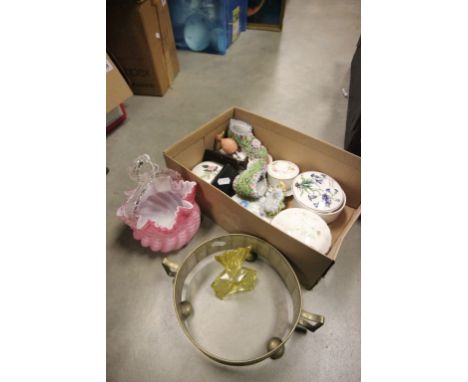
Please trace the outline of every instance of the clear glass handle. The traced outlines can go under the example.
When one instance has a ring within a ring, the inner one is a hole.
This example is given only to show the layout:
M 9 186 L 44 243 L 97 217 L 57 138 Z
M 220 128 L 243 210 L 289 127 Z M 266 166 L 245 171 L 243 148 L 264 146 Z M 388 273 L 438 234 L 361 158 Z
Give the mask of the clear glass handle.
M 150 182 L 156 175 L 159 171 L 159 165 L 152 163 L 150 156 L 147 154 L 142 154 L 135 159 L 132 166 L 129 169 L 129 174 L 130 178 L 139 184 L 144 184 Z
M 182 179 L 181 175 L 178 172 L 168 169 L 161 170 L 158 164 L 152 162 L 150 156 L 147 154 L 140 154 L 133 162 L 132 166 L 129 167 L 128 171 L 129 177 L 137 183 L 136 189 L 128 193 L 129 197 L 123 208 L 124 215 L 129 222 L 137 223 L 138 217 L 138 207 L 146 192 L 159 181 L 168 182 L 171 180 L 178 181 Z

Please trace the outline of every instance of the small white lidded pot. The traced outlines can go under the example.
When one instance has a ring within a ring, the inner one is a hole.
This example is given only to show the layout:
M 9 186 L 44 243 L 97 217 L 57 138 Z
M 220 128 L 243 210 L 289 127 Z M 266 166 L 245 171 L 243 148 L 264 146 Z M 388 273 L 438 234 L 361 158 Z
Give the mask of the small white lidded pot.
M 311 210 L 320 216 L 329 224 L 336 220 L 346 206 L 346 195 L 337 181 L 328 175 L 315 171 L 309 171 L 300 174 L 294 179 L 292 187 L 294 198 L 294 204 L 295 206 Z
M 298 166 L 292 162 L 285 160 L 276 160 L 268 164 L 267 175 L 269 184 L 274 187 L 277 186 L 284 187 L 285 196 L 290 196 L 293 194 L 292 189 L 293 180 L 297 177 L 300 171 Z
M 209 161 L 205 161 L 196 165 L 192 170 L 193 173 L 209 183 L 212 183 L 213 181 L 223 168 L 223 165 L 220 164 L 215 162 Z

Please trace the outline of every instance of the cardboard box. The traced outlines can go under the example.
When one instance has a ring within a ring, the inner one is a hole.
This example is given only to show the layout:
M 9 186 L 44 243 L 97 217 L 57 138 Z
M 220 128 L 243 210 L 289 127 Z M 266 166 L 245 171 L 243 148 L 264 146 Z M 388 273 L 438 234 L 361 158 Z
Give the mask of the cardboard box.
M 141 95 L 155 95 L 160 96 L 164 95 L 174 80 L 179 70 L 179 65 L 167 0 L 145 0 L 141 1 L 133 0 L 107 0 L 107 48 L 123 68 L 134 93 Z
M 106 55 L 106 113 L 108 113 L 117 107 L 132 95 L 132 92 L 129 87 L 127 83 L 118 69 L 108 55 Z
M 247 13 L 248 17 L 247 22 L 247 28 L 252 29 L 272 31 L 276 31 L 280 32 L 282 30 L 285 8 L 286 4 L 286 0 L 266 1 L 248 0 L 248 6 Z
M 360 158 L 339 148 L 242 109 L 235 107 L 226 111 L 164 151 L 164 156 L 167 167 L 179 171 L 185 179 L 189 179 L 198 182 L 197 201 L 205 214 L 229 232 L 251 234 L 269 242 L 283 253 L 291 263 L 304 287 L 311 289 L 325 274 L 337 258 L 341 245 L 349 230 L 360 214 L 361 196 Z M 332 246 L 327 256 L 322 255 L 271 225 L 233 201 L 230 197 L 192 173 L 190 169 L 202 160 L 204 149 L 213 149 L 215 136 L 227 128 L 231 117 L 250 123 L 254 129 L 254 133 L 268 149 L 274 159 L 287 159 L 299 165 L 301 171 L 318 170 L 330 175 L 338 181 L 347 195 L 347 203 L 343 212 L 337 220 L 329 225 L 332 233 Z

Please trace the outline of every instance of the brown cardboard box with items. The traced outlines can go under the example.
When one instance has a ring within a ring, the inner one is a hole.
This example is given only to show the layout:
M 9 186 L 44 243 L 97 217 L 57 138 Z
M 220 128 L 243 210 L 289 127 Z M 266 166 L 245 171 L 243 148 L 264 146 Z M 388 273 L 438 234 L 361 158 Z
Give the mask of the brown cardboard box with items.
M 360 158 L 339 148 L 242 109 L 235 107 L 226 111 L 179 141 L 165 151 L 164 156 L 167 167 L 180 172 L 185 179 L 196 181 L 198 185 L 197 201 L 205 214 L 230 233 L 244 233 L 256 236 L 269 242 L 283 253 L 292 264 L 302 284 L 310 289 L 323 277 L 336 259 L 344 238 L 360 214 L 361 196 Z M 321 171 L 330 175 L 339 182 L 347 196 L 346 205 L 339 218 L 329 225 L 332 236 L 332 245 L 326 256 L 321 254 L 283 232 L 241 206 L 224 193 L 209 183 L 202 180 L 191 172 L 192 168 L 203 160 L 204 149 L 213 149 L 216 135 L 227 129 L 231 118 L 242 120 L 252 125 L 256 136 L 266 147 L 275 160 L 284 159 L 296 163 L 302 171 L 313 170 Z
M 171 85 L 179 71 L 179 66 L 168 6 L 166 0 L 122 1 L 107 1 L 107 48 L 122 66 L 135 94 L 163 96 Z
M 106 113 L 108 113 L 117 107 L 132 95 L 132 92 L 129 87 L 122 75 L 108 55 L 106 55 Z

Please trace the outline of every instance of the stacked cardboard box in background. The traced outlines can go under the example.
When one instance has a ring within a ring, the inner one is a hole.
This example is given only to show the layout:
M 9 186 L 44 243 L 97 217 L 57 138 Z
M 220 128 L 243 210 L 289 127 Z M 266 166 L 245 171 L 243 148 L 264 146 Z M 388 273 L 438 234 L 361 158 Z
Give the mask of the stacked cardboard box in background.
M 179 66 L 169 11 L 166 0 L 107 0 L 107 49 L 116 59 L 125 72 L 134 93 L 140 95 L 150 95 L 163 96 L 171 85 L 179 71 Z
M 129 87 L 122 75 L 119 71 L 114 62 L 110 59 L 109 55 L 106 55 L 106 113 L 108 113 L 117 107 L 132 95 L 132 92 Z
M 108 55 L 106 55 L 106 132 L 108 133 L 125 121 L 127 117 L 126 109 L 123 104 L 132 94 L 132 92 L 118 68 Z

